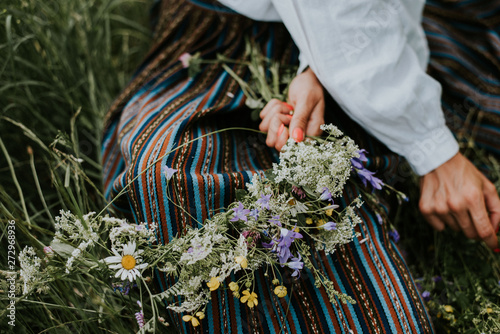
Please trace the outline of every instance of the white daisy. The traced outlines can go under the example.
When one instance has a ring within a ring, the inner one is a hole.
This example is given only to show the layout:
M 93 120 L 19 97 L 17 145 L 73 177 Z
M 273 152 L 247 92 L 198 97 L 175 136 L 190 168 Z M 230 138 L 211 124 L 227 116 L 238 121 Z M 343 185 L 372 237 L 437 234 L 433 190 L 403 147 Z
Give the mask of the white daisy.
M 132 283 L 136 278 L 141 276 L 141 275 L 138 269 L 143 269 L 149 264 L 145 263 L 139 264 L 142 260 L 139 254 L 143 252 L 142 250 L 135 251 L 136 247 L 135 241 L 125 245 L 122 250 L 122 256 L 112 247 L 112 252 L 116 255 L 103 259 L 106 263 L 110 264 L 117 263 L 113 265 L 109 265 L 109 269 L 119 269 L 115 276 L 116 277 L 121 276 L 121 280 L 129 279 Z

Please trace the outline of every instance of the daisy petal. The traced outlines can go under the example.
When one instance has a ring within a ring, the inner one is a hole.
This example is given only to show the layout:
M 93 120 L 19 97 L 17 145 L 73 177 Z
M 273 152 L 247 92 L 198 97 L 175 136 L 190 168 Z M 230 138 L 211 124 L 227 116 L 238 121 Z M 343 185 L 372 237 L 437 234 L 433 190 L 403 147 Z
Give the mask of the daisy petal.
M 123 268 L 121 269 L 115 274 L 115 278 L 119 277 L 122 273 L 124 270 Z
M 122 281 L 125 280 L 129 272 L 128 270 L 123 269 L 123 271 L 121 275 L 121 279 Z
M 111 256 L 106 258 L 103 260 L 107 263 L 116 263 L 121 262 L 122 257 L 120 256 Z
M 110 270 L 111 269 L 119 269 L 123 268 L 123 267 L 121 263 L 117 263 L 119 264 L 109 265 Z

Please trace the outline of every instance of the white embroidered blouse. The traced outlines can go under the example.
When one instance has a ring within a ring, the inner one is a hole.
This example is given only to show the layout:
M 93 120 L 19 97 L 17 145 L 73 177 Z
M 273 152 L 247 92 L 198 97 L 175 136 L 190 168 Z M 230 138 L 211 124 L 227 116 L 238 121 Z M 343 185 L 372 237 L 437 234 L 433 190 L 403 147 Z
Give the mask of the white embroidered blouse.
M 283 22 L 300 50 L 300 70 L 309 65 L 325 88 L 346 112 L 357 122 L 392 150 L 406 158 L 417 174 L 424 175 L 448 160 L 458 152 L 458 144 L 446 125 L 441 107 L 441 85 L 425 72 L 429 58 L 429 51 L 421 23 L 424 0 L 219 0 L 219 2 L 240 13 L 255 20 Z

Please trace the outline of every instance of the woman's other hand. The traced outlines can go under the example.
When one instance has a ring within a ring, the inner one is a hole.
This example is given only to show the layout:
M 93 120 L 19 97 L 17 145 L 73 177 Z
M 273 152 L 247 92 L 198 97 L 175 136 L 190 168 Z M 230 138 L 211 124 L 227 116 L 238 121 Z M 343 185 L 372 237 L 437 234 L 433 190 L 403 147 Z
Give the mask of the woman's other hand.
M 292 80 L 289 89 L 288 98 L 289 104 L 275 99 L 271 100 L 263 109 L 260 114 L 261 121 L 259 129 L 267 133 L 266 145 L 275 148 L 279 151 L 290 137 L 294 139 L 298 142 L 302 141 L 306 135 L 317 136 L 321 134 L 320 125 L 324 124 L 324 97 L 323 88 L 312 70 L 309 68 Z M 293 116 L 289 115 L 293 107 Z
M 500 220 L 500 200 L 494 185 L 466 158 L 458 152 L 453 158 L 421 178 L 421 196 L 419 206 L 423 215 L 436 230 L 443 230 L 446 225 L 457 231 L 461 231 L 469 238 L 482 240 L 492 249 L 499 248 L 496 233 Z

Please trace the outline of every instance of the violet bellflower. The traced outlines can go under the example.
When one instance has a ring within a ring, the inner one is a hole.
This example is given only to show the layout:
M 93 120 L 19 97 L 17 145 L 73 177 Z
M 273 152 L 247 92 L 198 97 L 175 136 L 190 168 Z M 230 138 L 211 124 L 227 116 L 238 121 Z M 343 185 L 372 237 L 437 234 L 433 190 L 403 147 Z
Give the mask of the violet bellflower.
M 269 204 L 271 196 L 271 194 L 266 195 L 262 194 L 261 193 L 261 198 L 257 200 L 256 204 L 260 205 L 261 207 L 261 209 L 263 209 L 265 208 L 269 210 L 270 209 Z
M 328 222 L 320 226 L 322 228 L 326 230 L 327 231 L 337 230 L 336 229 L 336 224 L 337 223 L 329 221 L 331 222 Z
M 289 230 L 285 228 L 281 228 L 280 234 L 280 238 L 278 240 L 272 239 L 270 243 L 262 242 L 263 247 L 272 250 L 272 252 L 276 252 L 281 266 L 284 266 L 288 260 L 292 256 L 291 254 L 290 247 L 295 239 L 299 239 L 303 237 L 300 233 Z
M 278 257 L 281 265 L 283 266 L 288 260 L 291 256 L 290 247 L 292 243 L 295 239 L 300 239 L 303 237 L 300 233 L 289 230 L 285 228 L 281 228 L 281 237 L 278 241 L 277 247 Z
M 431 295 L 429 291 L 425 290 L 421 295 L 422 297 L 425 301 L 429 301 L 431 296 Z
M 382 189 L 382 185 L 385 184 L 380 179 L 374 176 L 376 172 L 372 172 L 365 168 L 361 169 L 356 169 L 356 171 L 362 182 L 363 182 L 364 186 L 367 186 L 368 181 L 372 186 L 372 187 L 379 190 Z
M 320 197 L 320 200 L 325 201 L 333 201 L 331 192 L 329 191 L 328 187 L 324 187 L 322 191 L 322 193 Z
M 233 209 L 235 216 L 229 221 L 234 222 L 241 220 L 247 222 L 248 220 L 247 216 L 250 212 L 250 210 L 249 209 L 245 209 L 242 203 L 240 201 L 238 207 Z
M 294 271 L 291 276 L 299 278 L 300 276 L 300 270 L 302 270 L 304 266 L 304 264 L 301 260 L 301 256 L 302 255 L 298 254 L 298 258 L 293 257 L 291 260 L 291 262 L 287 263 L 287 266 L 292 269 L 294 270 Z
M 395 229 L 394 229 L 389 232 L 389 236 L 393 239 L 395 243 L 398 243 L 400 239 L 400 236 L 397 230 Z
M 370 171 L 364 167 L 363 162 L 369 161 L 366 156 L 367 151 L 363 149 L 358 151 L 359 157 L 357 158 L 351 158 L 351 163 L 353 170 L 357 173 L 366 188 L 368 181 L 372 186 L 373 188 L 378 189 L 382 189 L 383 182 L 378 178 L 374 176 L 375 173 Z
M 255 219 L 257 221 L 259 217 L 259 210 L 257 209 L 253 209 L 251 210 L 249 215 Z
M 277 216 L 272 216 L 272 218 L 267 221 L 271 223 L 272 223 L 281 227 L 282 226 L 280 220 L 280 215 L 275 215 Z
M 165 174 L 167 181 L 171 179 L 172 177 L 178 170 L 176 169 L 171 168 L 165 165 L 166 166 L 162 166 L 162 172 Z

